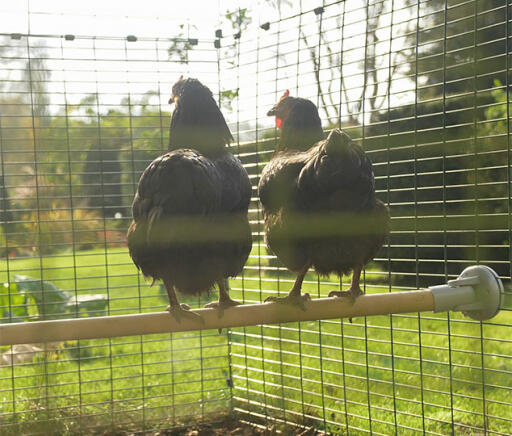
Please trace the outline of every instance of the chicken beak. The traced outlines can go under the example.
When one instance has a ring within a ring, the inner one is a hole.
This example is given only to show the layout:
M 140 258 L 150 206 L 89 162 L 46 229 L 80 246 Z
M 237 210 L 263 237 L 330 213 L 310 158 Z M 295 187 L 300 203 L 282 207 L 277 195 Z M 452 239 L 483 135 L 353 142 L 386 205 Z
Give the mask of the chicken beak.
M 171 97 L 168 102 L 169 105 L 173 105 L 172 104 L 177 102 L 178 97 L 173 95 L 171 95 Z

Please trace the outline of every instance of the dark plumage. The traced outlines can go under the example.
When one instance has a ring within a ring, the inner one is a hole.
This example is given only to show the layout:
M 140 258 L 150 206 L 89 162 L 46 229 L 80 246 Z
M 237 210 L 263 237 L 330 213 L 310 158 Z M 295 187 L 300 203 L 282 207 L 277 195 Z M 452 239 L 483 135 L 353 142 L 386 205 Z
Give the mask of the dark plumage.
M 216 282 L 219 286 L 219 301 L 207 306 L 224 308 L 238 303 L 230 299 L 225 288 L 225 279 L 240 273 L 248 257 L 252 244 L 251 233 L 247 217 L 251 188 L 247 173 L 238 159 L 231 154 L 226 147 L 233 139 L 226 123 L 209 89 L 196 79 L 180 80 L 173 86 L 172 99 L 176 104 L 172 116 L 170 134 L 170 152 L 155 159 L 142 174 L 132 206 L 133 220 L 127 234 L 129 251 L 133 261 L 143 274 L 156 280 L 162 279 L 169 295 L 170 309 L 178 319 L 188 307 L 179 304 L 174 290 L 187 294 L 198 294 L 209 290 Z
M 300 291 L 305 274 L 311 266 L 321 275 L 354 273 L 349 294 L 355 297 L 362 292 L 359 285 L 360 273 L 365 264 L 372 260 L 384 242 L 389 230 L 389 213 L 387 208 L 375 195 L 374 175 L 371 162 L 361 147 L 353 142 L 348 135 L 338 129 L 332 130 L 325 141 L 316 106 L 308 100 L 290 97 L 286 93 L 267 115 L 276 115 L 276 125 L 281 126 L 282 132 L 276 152 L 264 169 L 259 184 L 259 194 L 264 213 L 266 241 L 269 248 L 288 269 L 298 272 L 297 279 L 289 295 L 284 299 L 269 298 L 273 300 L 292 301 L 301 304 L 308 295 L 301 297 Z M 341 296 L 342 292 L 332 291 L 329 296 Z

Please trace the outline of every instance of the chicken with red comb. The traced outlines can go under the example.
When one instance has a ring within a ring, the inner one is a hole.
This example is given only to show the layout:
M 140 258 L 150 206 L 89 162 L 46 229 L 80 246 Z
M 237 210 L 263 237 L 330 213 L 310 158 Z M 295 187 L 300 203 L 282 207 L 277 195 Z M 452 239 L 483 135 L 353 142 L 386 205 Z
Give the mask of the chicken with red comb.
M 352 282 L 348 291 L 332 291 L 329 296 L 348 296 L 354 298 L 361 294 L 360 275 L 363 268 L 377 253 L 388 235 L 390 219 L 387 207 L 376 197 L 372 163 L 361 147 L 352 141 L 348 135 L 339 129 L 332 130 L 325 140 L 317 108 L 311 101 L 301 98 L 290 97 L 288 90 L 267 115 L 276 117 L 276 124 L 281 130 L 279 142 L 270 161 L 263 170 L 258 188 L 263 211 L 266 243 L 268 247 L 287 268 L 297 273 L 297 278 L 289 294 L 283 298 L 268 297 L 267 301 L 289 302 L 304 307 L 304 301 L 310 298 L 308 294 L 301 295 L 302 282 L 310 267 L 321 275 L 336 274 L 340 276 L 352 272 Z

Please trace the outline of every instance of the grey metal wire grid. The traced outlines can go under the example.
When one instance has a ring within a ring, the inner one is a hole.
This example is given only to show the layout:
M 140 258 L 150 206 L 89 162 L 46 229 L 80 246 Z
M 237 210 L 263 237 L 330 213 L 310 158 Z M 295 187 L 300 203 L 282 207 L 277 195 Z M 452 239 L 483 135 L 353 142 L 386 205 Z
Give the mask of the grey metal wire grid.
M 3 66 L 0 90 L 1 226 L 2 322 L 161 310 L 167 303 L 158 285 L 151 287 L 137 273 L 127 255 L 124 236 L 137 179 L 149 161 L 166 150 L 170 108 L 165 105 L 171 84 L 182 74 L 197 77 L 214 91 L 235 135 L 234 150 L 247 168 L 254 188 L 250 211 L 255 246 L 241 277 L 230 281 L 231 294 L 249 304 L 259 302 L 269 295 L 287 292 L 294 279 L 264 247 L 261 216 L 256 189 L 259 173 L 272 154 L 277 132 L 264 114 L 286 88 L 317 103 L 326 129 L 341 127 L 361 143 L 374 162 L 378 194 L 391 207 L 392 235 L 377 259 L 365 269 L 365 292 L 395 292 L 436 284 L 455 277 L 469 264 L 485 263 L 510 280 L 511 205 L 509 51 L 510 3 L 502 1 L 370 1 L 301 2 L 289 13 L 247 24 L 241 10 L 235 11 L 232 29 L 223 28 L 223 36 L 193 39 L 193 33 L 179 38 L 119 37 L 86 35 L 0 34 L 0 57 Z M 324 321 L 233 329 L 223 334 L 204 332 L 48 344 L 15 365 L 9 360 L 0 368 L 0 424 L 5 434 L 83 433 L 108 426 L 137 430 L 171 428 L 234 413 L 241 420 L 255 424 L 300 425 L 338 434 L 432 434 L 463 433 L 512 434 L 511 308 L 508 300 L 499 317 L 487 322 L 470 321 L 456 314 L 412 314 L 338 321 Z M 317 298 L 342 285 L 335 277 L 321 278 L 309 273 L 304 288 Z M 205 301 L 188 301 L 196 307 Z

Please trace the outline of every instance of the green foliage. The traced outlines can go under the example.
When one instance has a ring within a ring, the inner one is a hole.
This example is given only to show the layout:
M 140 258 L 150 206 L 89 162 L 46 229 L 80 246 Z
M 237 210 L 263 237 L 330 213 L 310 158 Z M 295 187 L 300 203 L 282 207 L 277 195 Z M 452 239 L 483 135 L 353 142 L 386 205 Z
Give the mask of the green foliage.
M 472 2 L 460 2 L 456 0 L 431 0 L 425 4 L 421 27 L 418 34 L 411 32 L 407 37 L 411 46 L 417 44 L 416 37 L 420 38 L 421 45 L 418 61 L 414 50 L 409 52 L 409 66 L 411 75 L 416 73 L 426 79 L 420 92 L 422 98 L 435 98 L 444 92 L 448 95 L 467 93 L 469 85 L 481 91 L 489 89 L 497 77 L 504 82 L 507 61 L 504 55 L 507 45 L 503 43 L 507 33 L 506 27 L 507 3 L 503 0 L 480 0 Z M 488 100 L 488 94 L 484 92 L 476 97 L 482 102 Z M 413 8 L 418 4 L 415 0 L 407 0 Z M 443 53 L 445 43 L 447 54 Z M 469 77 L 474 75 L 475 80 Z
M 38 176 L 31 165 L 17 166 L 15 160 L 30 162 L 34 156 L 19 154 L 25 149 L 34 148 L 28 143 L 31 139 L 10 137 L 3 157 L 13 169 L 12 174 L 18 174 L 17 179 L 10 175 L 5 176 L 5 185 L 14 187 L 4 191 L 4 201 L 10 203 L 3 208 L 12 211 L 8 220 L 15 223 L 3 226 L 8 246 L 14 248 L 20 254 L 50 254 L 58 252 L 72 245 L 77 249 L 87 249 L 97 245 L 122 243 L 131 212 L 131 203 L 140 174 L 152 159 L 166 151 L 167 145 L 169 113 L 158 110 L 148 104 L 158 94 L 152 90 L 136 101 L 124 101 L 119 108 L 101 112 L 96 93 L 84 97 L 78 105 L 69 106 L 60 113 L 48 118 L 44 128 L 39 128 L 37 141 L 42 152 L 37 154 Z M 24 117 L 13 116 L 8 119 L 17 125 L 9 124 L 6 135 L 22 131 L 29 135 L 34 134 L 30 124 L 24 125 Z M 19 184 L 19 174 L 25 174 L 26 178 L 23 184 Z M 16 144 L 16 153 L 9 153 L 11 144 Z M 2 110 L 7 113 L 11 106 L 6 104 Z M 118 215 L 126 219 L 110 219 Z
M 392 270 L 406 273 L 399 280 L 411 286 L 427 286 L 434 283 L 433 275 L 458 274 L 461 264 L 477 261 L 496 262 L 494 266 L 501 275 L 510 275 L 509 266 L 502 261 L 508 257 L 508 243 L 505 232 L 498 230 L 507 228 L 507 166 L 507 118 L 506 89 L 500 85 L 506 81 L 506 57 L 503 39 L 506 32 L 505 3 L 501 0 L 488 0 L 462 3 L 453 1 L 434 0 L 425 4 L 424 19 L 418 21 L 420 28 L 407 35 L 410 48 L 420 44 L 420 49 L 409 51 L 406 60 L 412 78 L 416 74 L 418 86 L 414 104 L 406 104 L 378 113 L 373 124 L 365 127 L 364 147 L 372 153 L 377 188 L 383 200 L 392 204 L 393 227 L 388 254 L 393 259 Z M 418 259 L 403 262 L 398 259 Z
M 0 323 L 19 322 L 28 316 L 27 301 L 29 297 L 23 292 L 20 289 L 16 282 L 8 283 L 7 282 L 0 285 Z
M 103 228 L 100 212 L 76 205 L 72 211 L 68 199 L 59 198 L 55 199 L 51 198 L 52 187 L 49 185 L 37 189 L 41 199 L 37 200 L 36 187 L 26 193 L 27 197 L 19 196 L 14 204 L 19 205 L 23 204 L 27 207 L 20 215 L 21 223 L 16 224 L 18 231 L 13 234 L 7 234 L 8 245 L 15 248 L 20 252 L 44 254 L 51 254 L 73 245 L 78 249 L 84 249 L 103 242 L 101 236 Z
M 512 102 L 507 103 L 508 96 L 506 87 L 504 87 L 499 79 L 494 79 L 494 87 L 491 92 L 494 102 L 485 109 L 485 122 L 479 124 L 478 131 L 479 142 L 475 142 L 474 151 L 477 155 L 477 159 L 478 167 L 483 169 L 488 168 L 493 168 L 493 170 L 481 171 L 478 175 L 479 190 L 493 190 L 495 196 L 503 197 L 507 195 L 507 184 L 502 182 L 508 179 L 507 172 L 507 168 L 503 165 L 507 160 L 507 137 L 509 134 L 509 123 L 508 119 L 510 115 L 512 107 Z M 504 202 L 503 204 L 495 204 L 492 210 L 496 212 L 500 211 L 503 212 L 507 210 L 507 206 Z
M 226 20 L 231 26 L 232 30 L 237 31 L 241 31 L 245 29 L 252 22 L 252 18 L 249 14 L 248 8 L 240 8 L 233 11 L 226 11 L 224 16 Z
M 230 111 L 234 110 L 232 106 L 234 98 L 238 98 L 239 94 L 239 89 L 234 89 L 236 90 L 227 90 L 221 91 L 220 96 L 221 103 L 222 107 Z
M 481 126 L 479 131 L 480 135 L 503 135 L 508 133 L 508 116 L 511 112 L 512 106 L 512 102 L 509 102 L 507 107 L 507 92 L 506 88 L 499 79 L 495 79 L 493 83 L 494 87 L 491 93 L 495 103 L 489 106 L 485 111 L 485 119 L 490 121 Z
M 180 30 L 177 36 L 170 41 L 170 45 L 168 49 L 168 56 L 169 60 L 185 64 L 188 64 L 189 59 L 188 55 L 190 50 L 195 46 L 188 37 L 191 29 L 197 29 L 197 27 L 193 25 L 188 25 L 185 33 L 185 24 L 179 25 Z

